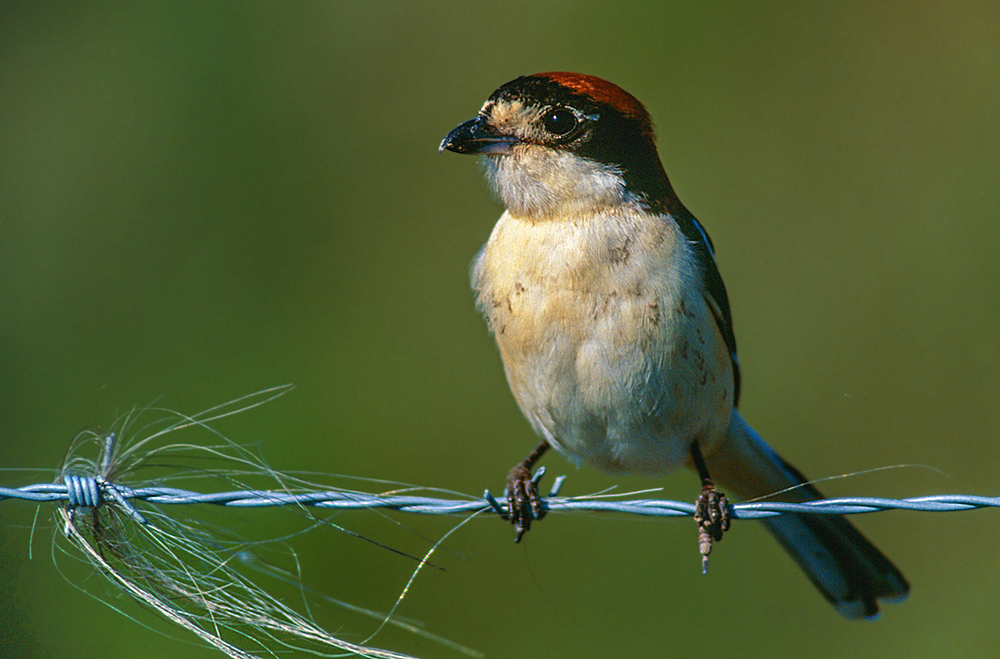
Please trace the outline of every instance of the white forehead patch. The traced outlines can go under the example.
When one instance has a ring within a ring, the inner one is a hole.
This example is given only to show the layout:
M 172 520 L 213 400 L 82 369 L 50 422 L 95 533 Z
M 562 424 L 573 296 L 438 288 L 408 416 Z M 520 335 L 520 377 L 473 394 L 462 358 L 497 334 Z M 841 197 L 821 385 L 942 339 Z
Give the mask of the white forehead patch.
M 482 110 L 488 120 L 497 130 L 504 134 L 511 135 L 523 139 L 538 141 L 545 135 L 544 130 L 541 126 L 540 118 L 549 108 L 545 106 L 528 105 L 519 100 L 486 102 Z

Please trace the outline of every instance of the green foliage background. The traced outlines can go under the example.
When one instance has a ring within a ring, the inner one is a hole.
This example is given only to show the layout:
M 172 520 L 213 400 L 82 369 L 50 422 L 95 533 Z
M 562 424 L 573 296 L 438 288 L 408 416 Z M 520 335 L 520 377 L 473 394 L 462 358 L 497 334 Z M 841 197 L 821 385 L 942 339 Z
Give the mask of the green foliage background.
M 197 2 L 2 2 L 0 10 L 0 467 L 55 467 L 75 433 L 149 402 L 191 413 L 270 385 L 293 382 L 295 392 L 224 427 L 235 442 L 258 443 L 272 466 L 405 481 L 475 494 L 502 489 L 503 475 L 536 443 L 504 383 L 500 361 L 468 291 L 467 266 L 500 213 L 472 159 L 436 152 L 438 141 L 502 83 L 524 73 L 571 69 L 610 78 L 643 100 L 658 124 L 661 156 L 680 196 L 711 232 L 732 302 L 744 373 L 743 415 L 788 459 L 816 478 L 899 464 L 926 465 L 837 480 L 823 487 L 832 495 L 998 494 L 1000 469 L 1000 10 L 990 2 L 537 3 Z M 685 522 L 552 515 L 516 547 L 510 530 L 495 519 L 477 520 L 450 538 L 432 570 L 420 575 L 400 610 L 439 634 L 497 657 L 995 657 L 1000 512 L 949 514 L 889 513 L 857 522 L 910 577 L 913 595 L 873 624 L 841 621 L 761 528 L 741 523 L 718 548 L 709 576 L 699 574 L 693 527 Z M 9 501 L 0 505 L 0 657 L 211 657 L 218 653 L 149 631 L 70 587 L 51 564 L 49 509 L 28 550 L 33 507 Z M 330 530 L 294 540 L 308 586 L 356 604 L 388 610 L 405 584 L 414 563 Z M 698 484 L 686 472 L 663 479 L 614 478 L 551 455 L 549 473 L 569 473 L 566 494 L 663 486 L 662 497 L 693 499 Z M 337 523 L 419 554 L 455 522 L 397 517 L 414 531 L 400 531 L 372 513 L 351 513 Z M 315 613 L 320 622 L 356 642 L 375 627 L 328 608 Z M 388 633 L 375 642 L 432 657 L 456 655 L 408 635 Z M 125 597 L 113 603 L 156 629 L 168 629 Z M 247 535 L 261 535 L 262 517 L 236 516 Z M 5 486 L 36 482 L 39 475 L 4 471 Z M 83 582 L 89 592 L 107 593 L 97 576 Z

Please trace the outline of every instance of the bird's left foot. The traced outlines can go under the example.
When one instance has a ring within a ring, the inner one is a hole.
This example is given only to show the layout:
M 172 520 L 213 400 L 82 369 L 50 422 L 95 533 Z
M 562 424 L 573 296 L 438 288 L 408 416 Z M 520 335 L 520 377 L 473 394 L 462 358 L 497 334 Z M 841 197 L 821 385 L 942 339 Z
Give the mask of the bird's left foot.
M 724 532 L 730 528 L 731 514 L 730 504 L 725 494 L 716 489 L 713 483 L 709 481 L 704 484 L 701 493 L 695 503 L 694 519 L 699 525 L 699 547 L 702 558 L 703 573 L 707 572 L 709 555 L 715 542 L 721 541 Z

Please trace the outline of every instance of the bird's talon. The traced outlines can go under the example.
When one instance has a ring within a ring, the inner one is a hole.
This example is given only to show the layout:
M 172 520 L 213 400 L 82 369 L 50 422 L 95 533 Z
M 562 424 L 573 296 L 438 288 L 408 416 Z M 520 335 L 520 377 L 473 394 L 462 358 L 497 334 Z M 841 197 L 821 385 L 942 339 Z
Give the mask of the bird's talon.
M 541 519 L 544 515 L 544 507 L 538 492 L 537 481 L 533 479 L 529 468 L 523 464 L 513 467 L 508 476 L 506 493 L 507 499 L 507 513 L 504 518 L 514 524 L 516 533 L 515 543 L 519 542 L 525 533 L 530 529 L 532 520 Z
M 708 558 L 712 550 L 713 543 L 721 541 L 724 532 L 730 528 L 731 518 L 731 509 L 727 497 L 719 491 L 709 482 L 704 487 L 695 504 L 694 520 L 699 524 L 699 549 L 702 556 L 703 574 L 708 568 Z

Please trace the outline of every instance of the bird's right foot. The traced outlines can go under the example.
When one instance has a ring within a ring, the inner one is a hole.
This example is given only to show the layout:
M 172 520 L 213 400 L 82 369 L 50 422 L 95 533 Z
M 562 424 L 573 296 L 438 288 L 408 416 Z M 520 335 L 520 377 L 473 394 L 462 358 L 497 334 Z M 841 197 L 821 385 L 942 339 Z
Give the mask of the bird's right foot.
M 516 532 L 515 543 L 519 543 L 523 536 L 530 528 L 531 522 L 542 518 L 545 513 L 544 505 L 538 493 L 537 483 L 532 477 L 531 469 L 534 465 L 550 447 L 547 441 L 542 441 L 527 458 L 512 469 L 509 473 L 506 486 L 507 512 L 504 518 L 513 524 Z

